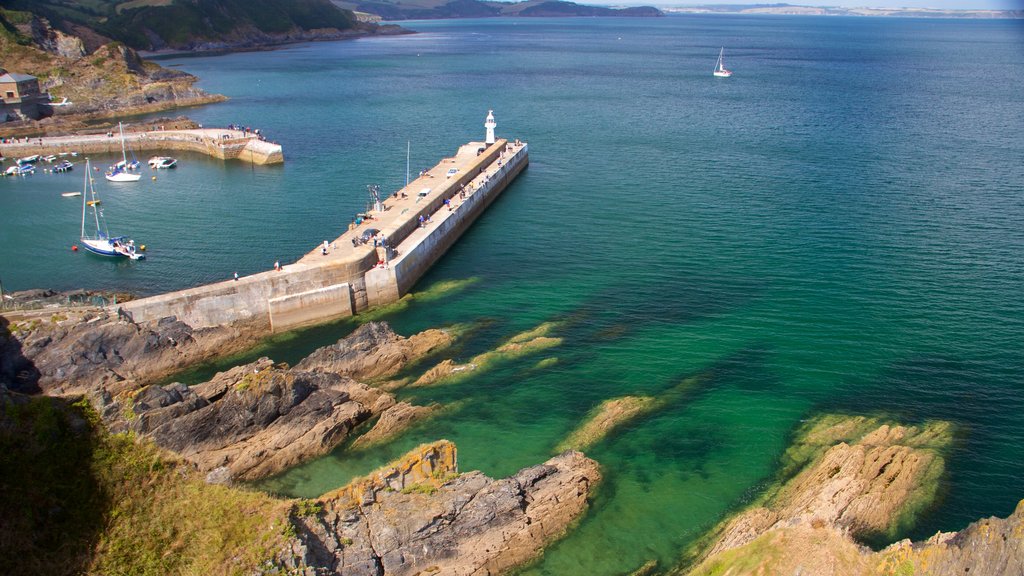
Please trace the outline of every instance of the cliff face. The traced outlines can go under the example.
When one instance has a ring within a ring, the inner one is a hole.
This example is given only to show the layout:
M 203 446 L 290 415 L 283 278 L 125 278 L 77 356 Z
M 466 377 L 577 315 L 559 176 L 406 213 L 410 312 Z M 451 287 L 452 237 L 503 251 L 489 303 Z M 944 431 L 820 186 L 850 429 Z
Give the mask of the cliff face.
M 0 17 L 0 60 L 8 71 L 30 74 L 38 77 L 41 91 L 49 92 L 55 100 L 67 99 L 73 104 L 66 106 L 43 106 L 43 116 L 84 115 L 101 116 L 117 111 L 150 111 L 222 100 L 219 96 L 209 95 L 194 87 L 197 78 L 183 72 L 166 69 L 154 63 L 142 60 L 135 51 L 121 43 L 77 27 L 70 28 L 83 36 L 58 29 L 48 20 L 30 12 L 2 11 Z

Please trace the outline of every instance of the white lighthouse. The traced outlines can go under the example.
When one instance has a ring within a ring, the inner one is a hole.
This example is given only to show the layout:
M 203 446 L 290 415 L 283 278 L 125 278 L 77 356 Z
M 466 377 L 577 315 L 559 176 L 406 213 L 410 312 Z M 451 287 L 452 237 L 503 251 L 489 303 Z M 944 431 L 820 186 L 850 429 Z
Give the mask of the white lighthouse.
M 494 131 L 496 127 L 496 123 L 495 119 L 493 115 L 493 110 L 489 110 L 486 120 L 484 125 L 486 129 L 486 135 L 485 144 L 491 145 L 495 143 L 495 135 Z

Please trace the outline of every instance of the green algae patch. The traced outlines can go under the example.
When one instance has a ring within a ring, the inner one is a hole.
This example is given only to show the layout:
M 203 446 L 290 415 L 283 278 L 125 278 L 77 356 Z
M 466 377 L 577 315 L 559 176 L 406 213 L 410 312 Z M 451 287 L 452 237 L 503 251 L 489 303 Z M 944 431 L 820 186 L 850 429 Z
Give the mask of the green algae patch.
M 407 294 L 398 300 L 392 303 L 378 306 L 358 314 L 355 319 L 359 324 L 379 320 L 385 317 L 397 314 L 406 310 L 416 302 L 433 302 L 463 290 L 479 282 L 480 277 L 469 277 L 471 278 L 449 280 L 437 282 L 423 290 Z
M 571 449 L 584 451 L 603 439 L 615 429 L 633 420 L 638 417 L 649 413 L 663 406 L 664 402 L 654 397 L 638 396 L 626 396 L 618 398 L 606 400 L 589 412 L 583 424 L 574 431 L 556 447 L 556 451 L 560 452 Z

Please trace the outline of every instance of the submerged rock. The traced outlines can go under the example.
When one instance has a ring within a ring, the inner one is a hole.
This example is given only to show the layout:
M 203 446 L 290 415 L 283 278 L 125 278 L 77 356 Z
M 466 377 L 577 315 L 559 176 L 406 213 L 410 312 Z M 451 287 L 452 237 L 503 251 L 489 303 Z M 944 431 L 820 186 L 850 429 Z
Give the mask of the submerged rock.
M 663 404 L 657 398 L 641 396 L 626 396 L 619 398 L 606 400 L 590 412 L 583 424 L 571 433 L 555 450 L 561 451 L 567 449 L 586 450 L 609 434 L 612 430 L 640 416 L 659 408 Z

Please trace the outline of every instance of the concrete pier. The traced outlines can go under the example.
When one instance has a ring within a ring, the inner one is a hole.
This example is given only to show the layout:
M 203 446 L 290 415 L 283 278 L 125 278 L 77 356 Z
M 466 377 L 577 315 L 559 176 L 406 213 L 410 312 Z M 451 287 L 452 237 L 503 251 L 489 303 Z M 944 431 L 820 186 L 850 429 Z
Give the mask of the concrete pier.
M 129 132 L 124 133 L 125 145 L 134 152 L 190 151 L 202 153 L 220 159 L 236 159 L 257 164 L 276 164 L 285 161 L 281 145 L 262 140 L 251 132 L 221 128 L 196 129 Z M 75 153 L 82 155 L 102 153 L 121 154 L 121 141 L 119 133 L 112 134 L 30 138 L 25 142 L 0 144 L 0 152 L 9 159 L 35 155 L 53 155 Z
M 397 301 L 427 271 L 528 164 L 528 144 L 501 139 L 490 145 L 474 141 L 461 147 L 453 157 L 445 159 L 404 188 L 383 199 L 381 210 L 372 212 L 358 225 L 353 225 L 328 244 L 325 255 L 322 241 L 296 262 L 263 273 L 125 303 L 123 307 L 137 322 L 174 315 L 196 328 L 236 323 L 256 324 L 276 332 L 353 315 L 368 308 Z M 359 241 L 373 230 L 378 231 L 375 240 Z

